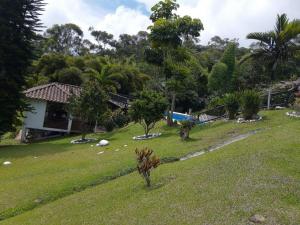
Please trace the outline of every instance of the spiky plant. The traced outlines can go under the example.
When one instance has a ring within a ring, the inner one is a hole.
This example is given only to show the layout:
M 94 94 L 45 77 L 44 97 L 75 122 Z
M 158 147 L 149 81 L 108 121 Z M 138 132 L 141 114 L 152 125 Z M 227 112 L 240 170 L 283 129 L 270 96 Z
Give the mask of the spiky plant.
M 245 120 L 248 120 L 253 119 L 254 116 L 259 112 L 260 102 L 260 97 L 258 92 L 254 90 L 245 90 L 241 95 L 240 99 L 240 103 L 242 112 L 242 114 Z
M 137 158 L 137 166 L 138 172 L 142 175 L 146 182 L 148 188 L 151 186 L 150 173 L 150 172 L 160 164 L 160 160 L 157 156 L 153 155 L 153 150 L 146 147 L 140 150 L 136 149 L 135 151 Z
M 234 93 L 229 93 L 225 95 L 223 99 L 223 103 L 228 116 L 230 120 L 231 120 L 235 119 L 237 114 L 238 114 L 239 106 L 239 99 L 238 94 Z

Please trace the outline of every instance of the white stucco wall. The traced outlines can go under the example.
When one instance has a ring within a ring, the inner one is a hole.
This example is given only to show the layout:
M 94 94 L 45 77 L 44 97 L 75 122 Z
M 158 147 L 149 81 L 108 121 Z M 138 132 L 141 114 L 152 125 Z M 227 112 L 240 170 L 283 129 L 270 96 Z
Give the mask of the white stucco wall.
M 26 128 L 39 129 L 43 129 L 43 126 L 46 109 L 47 103 L 46 101 L 32 100 L 30 100 L 30 106 L 34 108 L 32 111 L 33 112 L 26 112 L 25 114 L 24 125 Z

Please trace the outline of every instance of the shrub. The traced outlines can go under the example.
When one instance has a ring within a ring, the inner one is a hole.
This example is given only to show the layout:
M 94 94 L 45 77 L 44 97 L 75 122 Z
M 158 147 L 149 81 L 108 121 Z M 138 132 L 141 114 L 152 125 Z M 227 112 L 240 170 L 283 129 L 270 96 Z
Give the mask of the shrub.
M 249 120 L 247 119 L 252 119 L 259 111 L 260 102 L 260 98 L 259 93 L 253 90 L 247 90 L 243 92 L 240 99 L 241 108 L 244 119 Z
M 143 127 L 144 129 L 144 133 L 146 137 L 149 135 L 149 131 L 154 128 L 156 123 L 164 117 L 164 113 L 166 109 L 168 104 L 166 99 L 160 94 L 156 92 L 150 91 L 144 91 L 142 92 L 141 92 L 139 97 L 133 102 L 130 108 L 130 114 L 132 118 L 136 123 L 140 123 Z
M 182 140 L 187 140 L 189 137 L 189 133 L 191 129 L 192 129 L 195 124 L 194 122 L 187 120 L 186 121 L 182 121 L 181 124 L 180 131 L 179 133 Z
M 76 85 L 81 85 L 83 81 L 81 77 L 81 70 L 75 67 L 71 67 L 69 68 L 65 68 L 59 71 L 57 75 L 57 78 L 58 82 L 67 84 Z
M 103 122 L 103 126 L 104 126 L 107 132 L 109 132 L 113 131 L 113 130 L 116 126 L 116 125 L 112 118 L 109 118 Z
M 231 93 L 230 94 L 226 94 L 222 100 L 227 114 L 230 120 L 235 119 L 236 116 L 238 112 L 239 108 L 239 99 L 237 94 Z
M 135 151 L 137 158 L 137 167 L 138 171 L 143 177 L 146 181 L 147 186 L 150 187 L 151 184 L 150 175 L 151 170 L 157 167 L 158 167 L 159 163 L 160 163 L 160 159 L 154 155 L 153 154 L 153 150 L 148 148 L 144 148 L 140 150 L 136 149 Z
M 121 110 L 120 109 L 115 111 L 114 111 L 112 115 L 112 118 L 115 124 L 120 128 L 126 126 L 130 121 L 130 120 L 129 116 L 125 115 L 125 113 Z
M 225 113 L 225 108 L 223 107 L 223 103 L 221 98 L 219 97 L 216 97 L 212 98 L 209 102 L 207 109 L 210 112 L 206 114 L 217 116 L 223 116 Z
M 227 65 L 221 62 L 217 62 L 213 67 L 211 72 L 208 77 L 208 88 L 210 92 L 219 95 L 225 92 L 226 90 L 226 85 L 224 85 L 224 82 L 230 81 L 231 77 L 228 77 L 227 70 L 228 72 L 228 68 Z
M 206 108 L 210 109 L 213 109 L 221 105 L 222 105 L 222 99 L 219 97 L 214 97 L 210 99 L 209 102 L 208 107 Z
M 82 140 L 84 140 L 87 132 L 89 131 L 89 126 L 86 124 L 93 124 L 106 114 L 107 110 L 107 104 L 108 98 L 107 94 L 104 90 L 103 86 L 98 82 L 93 79 L 89 79 L 84 85 L 81 92 L 77 96 L 74 92 L 69 99 L 69 103 L 67 107 L 68 112 L 74 117 L 80 119 L 81 124 L 81 128 Z

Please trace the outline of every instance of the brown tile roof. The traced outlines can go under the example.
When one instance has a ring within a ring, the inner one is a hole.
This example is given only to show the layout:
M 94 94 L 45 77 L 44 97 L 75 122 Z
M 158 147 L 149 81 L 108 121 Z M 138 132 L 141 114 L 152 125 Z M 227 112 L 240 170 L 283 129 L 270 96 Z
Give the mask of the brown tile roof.
M 69 97 L 73 94 L 79 95 L 81 90 L 81 87 L 67 84 L 55 83 L 51 83 L 49 84 L 43 85 L 31 88 L 25 91 L 24 94 L 29 98 L 42 100 L 61 103 L 68 103 L 68 101 Z

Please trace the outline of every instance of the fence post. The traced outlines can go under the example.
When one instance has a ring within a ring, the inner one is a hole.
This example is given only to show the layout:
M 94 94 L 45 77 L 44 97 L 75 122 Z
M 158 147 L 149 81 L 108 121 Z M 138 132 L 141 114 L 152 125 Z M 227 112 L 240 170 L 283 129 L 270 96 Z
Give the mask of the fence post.
M 270 109 L 271 101 L 271 87 L 268 91 L 268 96 L 267 109 L 269 110 Z

